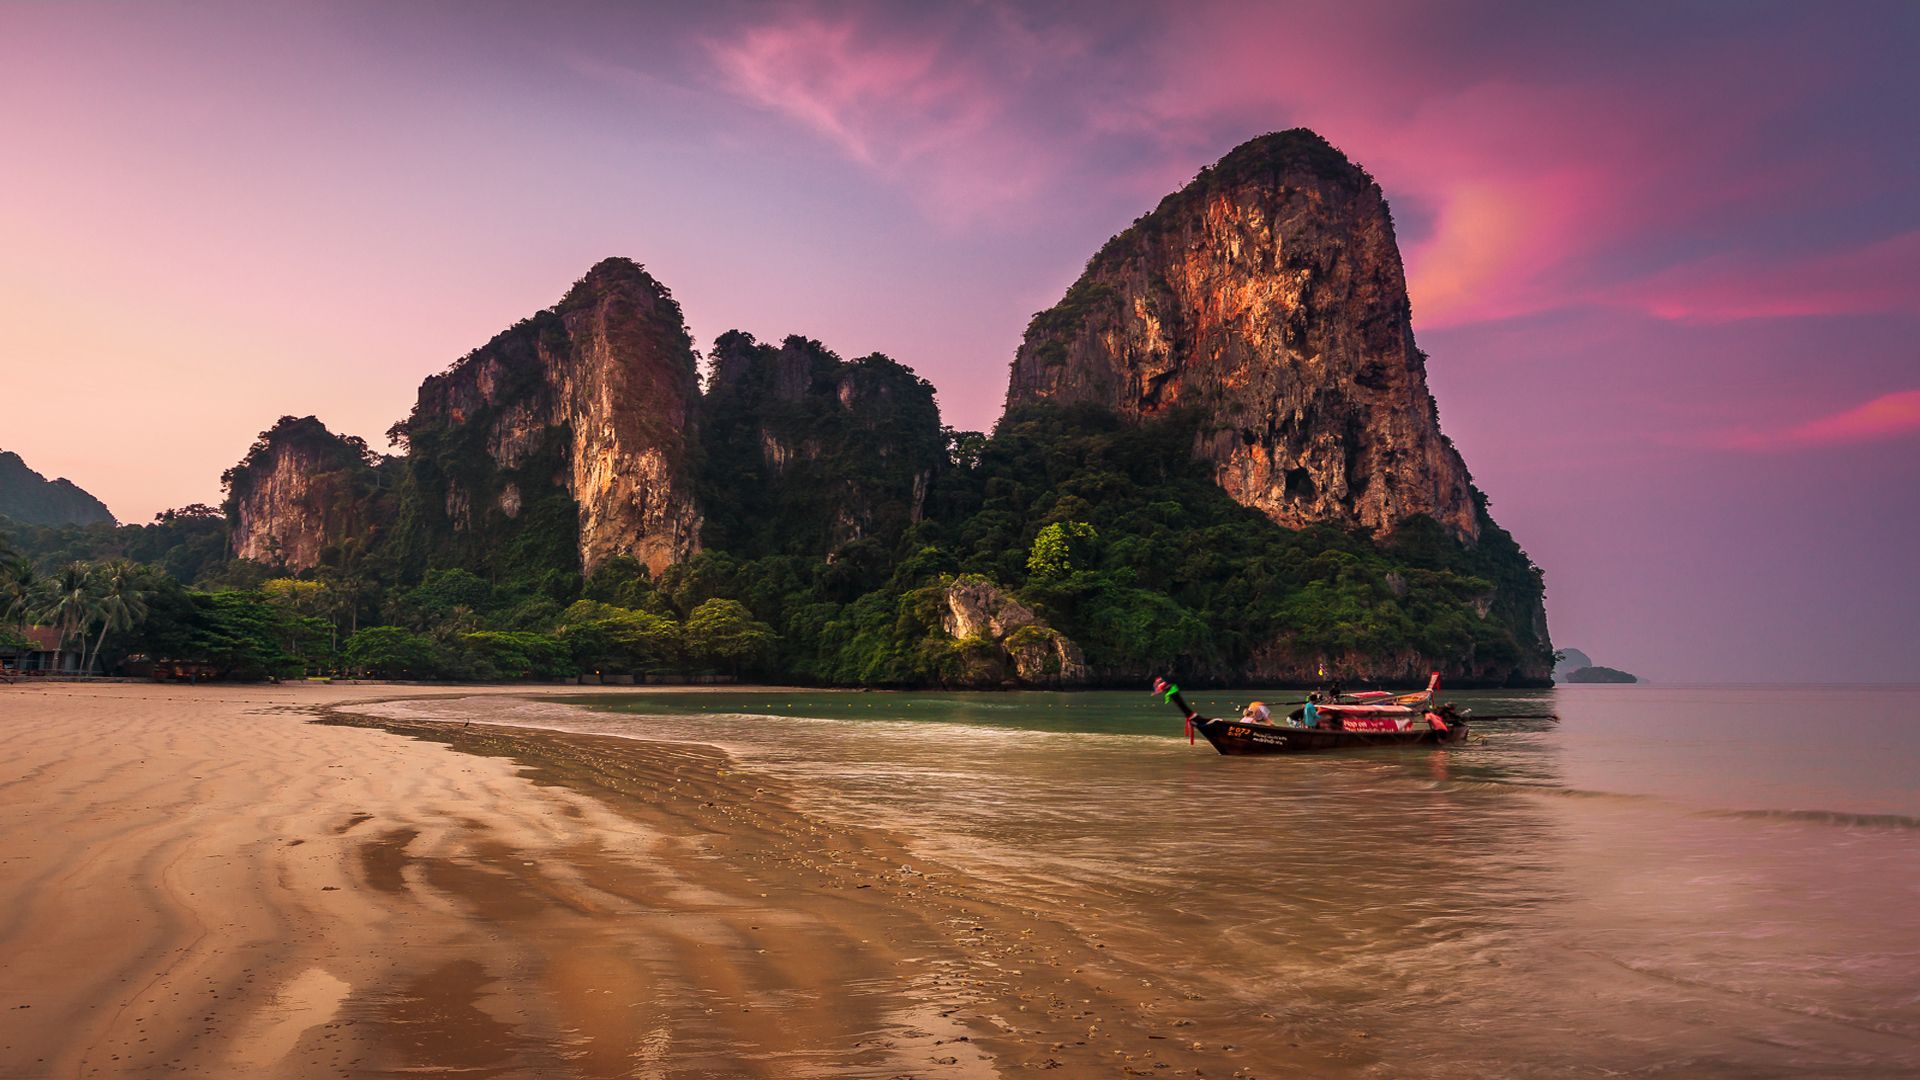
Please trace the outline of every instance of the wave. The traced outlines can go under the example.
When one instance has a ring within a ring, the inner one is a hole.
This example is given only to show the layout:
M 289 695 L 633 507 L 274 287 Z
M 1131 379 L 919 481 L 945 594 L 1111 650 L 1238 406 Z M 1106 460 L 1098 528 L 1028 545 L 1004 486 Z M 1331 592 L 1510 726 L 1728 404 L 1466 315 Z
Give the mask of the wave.
M 1434 787 L 1612 802 L 1668 806 L 1693 816 L 1722 819 L 1807 823 L 1840 827 L 1895 830 L 1920 830 L 1920 817 L 1820 809 L 1719 809 L 1688 806 L 1657 795 L 1572 788 L 1537 782 L 1482 779 L 1450 779 L 1429 784 Z
M 1613 792 L 1574 788 L 1536 781 L 1482 779 L 1450 779 L 1431 783 L 1433 787 L 1444 787 L 1460 790 L 1477 790 L 1496 791 L 1504 794 L 1517 793 L 1575 799 L 1588 799 L 1627 802 L 1662 802 L 1657 796 L 1623 792 Z
M 1749 809 L 1712 812 L 1708 816 L 1742 819 L 1775 820 L 1824 824 L 1855 828 L 1867 828 L 1901 830 L 1920 830 L 1920 817 L 1892 814 L 1872 814 L 1812 809 Z

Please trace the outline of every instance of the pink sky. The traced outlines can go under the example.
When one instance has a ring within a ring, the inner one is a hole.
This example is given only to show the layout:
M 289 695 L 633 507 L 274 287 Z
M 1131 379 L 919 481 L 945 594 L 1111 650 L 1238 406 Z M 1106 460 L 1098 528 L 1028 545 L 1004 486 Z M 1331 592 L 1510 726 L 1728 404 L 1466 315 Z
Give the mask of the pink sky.
M 1319 130 L 1377 176 L 1394 207 L 1441 416 L 1504 523 L 1546 569 L 1555 641 L 1658 679 L 1920 679 L 1920 579 L 1907 552 L 1920 515 L 1920 103 L 1909 67 L 1920 16 L 1912 5 L 1148 4 L 981 5 L 190 5 L 0 5 L 0 90 L 8 128 L 0 186 L 0 446 L 101 496 L 124 521 L 218 494 L 217 477 L 277 415 L 306 412 L 373 442 L 409 409 L 419 380 L 557 296 L 592 262 L 615 253 L 642 261 L 681 297 L 698 342 L 737 326 L 764 338 L 804 332 L 849 355 L 884 350 L 935 382 L 950 423 L 989 427 L 1026 316 L 1053 302 L 1103 240 L 1245 137 L 1299 124 Z

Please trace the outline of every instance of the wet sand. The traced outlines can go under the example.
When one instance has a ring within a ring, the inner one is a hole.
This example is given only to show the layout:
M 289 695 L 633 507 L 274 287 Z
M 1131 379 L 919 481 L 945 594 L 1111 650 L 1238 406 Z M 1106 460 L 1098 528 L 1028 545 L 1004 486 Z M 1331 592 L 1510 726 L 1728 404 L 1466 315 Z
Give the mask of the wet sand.
M 0 687 L 0 1078 L 141 1075 L 781 1076 L 990 1076 L 1059 1068 L 1066 1075 L 1272 1075 L 1363 1070 L 1365 1031 L 1309 1034 L 1283 1017 L 1196 999 L 1171 988 L 1068 911 L 1030 911 L 946 867 L 916 858 L 884 822 L 852 829 L 805 814 L 776 782 L 741 771 L 718 749 L 613 738 L 369 718 L 329 709 L 354 702 L 448 693 L 444 688 L 369 686 L 200 687 L 55 685 Z

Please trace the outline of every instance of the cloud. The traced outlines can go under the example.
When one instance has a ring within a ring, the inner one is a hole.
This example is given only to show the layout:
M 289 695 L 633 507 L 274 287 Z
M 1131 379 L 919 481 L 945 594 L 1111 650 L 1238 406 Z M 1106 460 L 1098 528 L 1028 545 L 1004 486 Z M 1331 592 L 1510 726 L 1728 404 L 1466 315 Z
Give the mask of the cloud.
M 935 219 L 952 222 L 978 219 L 1035 197 L 1071 159 L 1071 140 L 1052 139 L 1029 105 L 1036 87 L 1050 82 L 1043 63 L 1072 57 L 1084 46 L 1069 27 L 1035 27 L 1006 9 L 982 4 L 918 19 L 869 9 L 778 8 L 771 18 L 706 39 L 705 46 L 723 90 L 743 102 L 783 117 L 831 145 L 851 161 L 908 190 Z
M 1719 254 L 1684 264 L 1631 284 L 1621 291 L 1622 299 L 1666 319 L 1717 322 L 1756 318 L 1895 312 L 1920 315 L 1920 230 L 1858 247 L 1803 258 Z
M 1920 390 L 1909 390 L 1882 395 L 1860 405 L 1788 428 L 1762 431 L 1748 430 L 1726 433 L 1713 440 L 1714 445 L 1729 449 L 1768 451 L 1860 443 L 1900 438 L 1920 433 Z
M 1911 235 L 1843 254 L 1805 255 L 1810 237 L 1873 235 L 1872 214 L 1887 216 L 1909 191 L 1911 171 L 1881 139 L 1848 134 L 1824 103 L 1849 95 L 1870 66 L 1836 64 L 1828 38 L 1845 33 L 1786 9 L 1739 17 L 1707 8 L 1648 20 L 1576 9 L 1438 11 L 1329 4 L 1195 3 L 1177 13 L 1149 4 L 1024 5 L 982 1 L 945 7 L 838 4 L 720 7 L 691 34 L 695 48 L 679 61 L 684 83 L 761 113 L 866 172 L 939 224 L 1019 231 L 1046 217 L 1072 217 L 1075 227 L 1120 226 L 1243 138 L 1298 124 L 1316 128 L 1377 176 L 1397 208 L 1419 207 L 1418 226 L 1402 237 L 1417 322 L 1423 331 L 1588 306 L 1626 307 L 1676 320 L 1717 321 L 1798 314 L 1912 311 L 1920 290 L 1920 242 Z
M 875 40 L 850 18 L 829 19 L 804 15 L 781 22 L 747 28 L 735 41 L 709 43 L 712 58 L 732 89 L 744 99 L 792 118 L 835 144 L 856 162 L 872 165 L 909 159 L 939 145 L 945 137 L 976 128 L 986 106 L 964 71 L 937 68 L 938 46 L 926 40 Z

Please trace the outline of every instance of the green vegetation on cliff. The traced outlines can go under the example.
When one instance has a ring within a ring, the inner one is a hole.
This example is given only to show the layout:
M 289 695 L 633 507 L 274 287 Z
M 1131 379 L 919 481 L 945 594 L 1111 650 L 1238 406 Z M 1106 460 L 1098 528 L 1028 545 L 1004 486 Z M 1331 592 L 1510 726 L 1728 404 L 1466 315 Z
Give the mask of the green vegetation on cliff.
M 705 521 L 704 546 L 746 557 L 780 554 L 824 554 L 865 539 L 891 546 L 920 515 L 929 483 L 948 462 L 933 388 L 910 369 L 879 353 L 845 362 L 818 342 L 792 335 L 776 348 L 737 331 L 721 336 L 712 352 L 713 374 L 702 402 L 700 499 Z
M 17 526 L 45 526 L 84 525 L 114 522 L 113 516 L 98 499 L 64 478 L 50 480 L 27 466 L 18 454 L 0 450 L 0 519 L 8 520 Z
M 576 507 L 564 485 L 553 481 L 566 471 L 571 434 L 565 425 L 548 423 L 542 416 L 509 417 L 500 402 L 530 401 L 543 391 L 545 364 L 541 350 L 554 354 L 571 346 L 561 315 L 550 308 L 512 326 L 429 382 L 410 417 L 388 431 L 389 438 L 406 447 L 405 463 L 399 480 L 393 542 L 379 553 L 382 575 L 392 581 L 417 581 L 432 568 L 465 567 L 501 583 L 562 599 L 578 586 L 578 525 Z M 493 379 L 489 394 L 477 395 L 454 412 L 429 406 L 429 388 L 450 384 L 463 368 L 484 364 Z M 525 427 L 513 465 L 499 468 L 491 448 L 501 424 L 517 421 Z
M 519 471 L 537 495 L 491 534 L 507 541 L 492 550 L 402 521 L 391 542 L 366 553 L 330 553 L 331 562 L 302 575 L 315 589 L 276 587 L 273 570 L 215 557 L 218 522 L 205 507 L 175 512 L 146 527 L 15 531 L 15 544 L 50 567 L 75 558 L 131 557 L 154 563 L 191 590 L 156 616 L 161 625 L 127 641 L 172 659 L 207 659 L 233 672 L 348 671 L 417 677 L 514 678 L 570 673 L 735 672 L 758 678 L 841 685 L 953 685 L 978 681 L 985 642 L 949 635 L 949 589 L 960 579 L 994 583 L 1044 621 L 1010 643 L 1060 633 L 1080 648 L 1093 682 L 1130 683 L 1161 669 L 1215 681 L 1310 678 L 1321 663 L 1338 675 L 1410 681 L 1439 666 L 1454 680 L 1501 684 L 1549 648 L 1529 619 L 1542 587 L 1538 570 L 1482 510 L 1482 540 L 1469 548 L 1429 519 L 1409 519 L 1385 541 L 1328 526 L 1289 531 L 1227 497 L 1192 454 L 1194 422 L 1182 413 L 1135 425 L 1093 406 L 1032 406 L 1010 414 L 991 438 L 943 430 L 910 372 L 881 358 L 868 361 L 897 392 L 871 396 L 855 425 L 809 393 L 775 407 L 737 386 L 734 433 L 708 443 L 709 453 L 735 452 L 725 469 L 708 473 L 702 497 L 723 513 L 708 536 L 721 542 L 653 577 L 631 559 L 615 559 L 583 581 L 577 570 L 564 487 L 532 488 L 536 472 L 553 467 L 536 449 Z M 417 430 L 406 506 L 444 498 L 434 478 L 457 475 L 479 501 L 493 479 L 460 474 L 471 451 L 435 430 Z M 763 454 L 805 454 L 818 466 L 768 472 Z M 833 526 L 847 516 L 878 525 L 849 536 Z M 770 450 L 747 430 L 776 432 L 786 449 Z M 728 475 L 747 475 L 755 490 L 725 490 Z M 828 375 L 839 361 L 802 343 Z
M 1220 680 L 1311 675 L 1318 665 L 1389 678 L 1416 679 L 1426 663 L 1454 667 L 1459 677 L 1504 683 L 1523 658 L 1544 648 L 1525 618 L 1513 618 L 1541 588 L 1538 573 L 1505 533 L 1491 528 L 1477 548 L 1467 548 L 1426 518 L 1409 520 L 1385 543 L 1329 526 L 1289 531 L 1227 497 L 1192 454 L 1193 419 L 1179 414 L 1136 426 L 1091 406 L 1060 408 L 1042 405 L 1010 413 L 973 466 L 948 482 L 962 493 L 960 512 L 917 528 L 896 566 L 893 584 L 906 596 L 944 571 L 977 573 L 1004 585 L 1083 649 L 1095 679 L 1124 681 L 1167 666 Z

